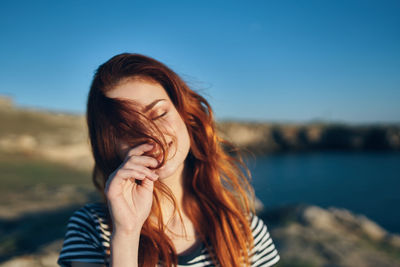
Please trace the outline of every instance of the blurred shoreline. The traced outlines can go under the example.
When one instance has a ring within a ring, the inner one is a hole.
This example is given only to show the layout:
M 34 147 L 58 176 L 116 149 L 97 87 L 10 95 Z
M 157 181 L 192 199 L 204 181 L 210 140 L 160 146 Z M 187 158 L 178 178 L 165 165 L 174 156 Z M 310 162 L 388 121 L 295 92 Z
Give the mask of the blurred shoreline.
M 400 124 L 382 124 L 352 125 L 341 123 L 307 123 L 303 124 L 295 123 L 290 124 L 278 123 L 271 123 L 227 121 L 219 121 L 216 126 L 218 132 L 222 137 L 236 145 L 242 152 L 257 155 L 272 153 L 301 152 L 334 150 L 351 151 L 389 151 L 400 152 Z M 0 122 L 7 127 L 0 128 L 0 151 L 17 152 L 26 154 L 39 155 L 54 161 L 68 164 L 74 167 L 89 170 L 93 164 L 90 151 L 85 120 L 85 116 L 14 107 L 12 99 L 0 96 Z
M 67 220 L 74 210 L 87 202 L 98 201 L 99 197 L 90 181 L 90 174 L 93 164 L 88 141 L 84 116 L 50 112 L 15 107 L 10 99 L 0 98 L 0 121 L 5 127 L 0 128 L 0 170 L 2 174 L 0 193 L 0 266 L 56 266 L 56 260 L 61 246 Z M 400 236 L 389 232 L 364 216 L 355 214 L 350 211 L 335 207 L 325 209 L 314 205 L 300 204 L 263 209 L 259 202 L 259 215 L 266 223 L 281 255 L 281 263 L 277 266 L 340 266 L 400 266 Z M 238 146 L 243 152 L 256 155 L 272 153 L 281 153 L 331 150 L 400 152 L 400 125 L 382 125 L 354 126 L 342 124 L 286 124 L 224 121 L 217 123 L 217 128 L 221 136 Z
M 263 154 L 281 152 L 297 152 L 320 151 L 332 150 L 353 151 L 400 151 L 400 124 L 386 124 L 352 125 L 341 123 L 325 123 L 291 124 L 269 123 L 243 122 L 224 121 L 218 123 L 218 128 L 224 137 L 232 142 L 241 148 L 245 149 L 257 154 Z

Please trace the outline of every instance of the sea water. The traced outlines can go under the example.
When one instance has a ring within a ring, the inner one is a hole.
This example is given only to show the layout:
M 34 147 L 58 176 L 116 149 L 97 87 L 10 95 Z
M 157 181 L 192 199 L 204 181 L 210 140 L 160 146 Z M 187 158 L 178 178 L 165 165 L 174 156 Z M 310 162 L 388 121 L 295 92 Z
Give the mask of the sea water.
M 363 214 L 391 232 L 400 233 L 400 153 L 388 152 L 319 152 L 275 154 L 246 159 L 249 168 L 252 173 L 256 196 L 261 200 L 266 208 L 288 204 L 299 203 L 315 204 L 325 208 L 333 206 L 348 209 L 357 214 Z

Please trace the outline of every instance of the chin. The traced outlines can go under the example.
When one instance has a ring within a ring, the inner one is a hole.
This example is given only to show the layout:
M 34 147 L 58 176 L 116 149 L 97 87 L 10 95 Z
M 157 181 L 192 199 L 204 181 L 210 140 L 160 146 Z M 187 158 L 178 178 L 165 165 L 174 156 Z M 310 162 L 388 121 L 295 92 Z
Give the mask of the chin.
M 180 149 L 173 151 L 175 152 L 171 155 L 175 155 L 173 157 L 168 159 L 166 163 L 160 168 L 155 172 L 159 175 L 159 180 L 162 180 L 173 176 L 177 176 L 182 175 L 185 163 L 185 160 L 188 155 L 189 149 L 190 149 L 189 145 L 186 147 L 180 147 Z
M 178 165 L 174 164 L 171 162 L 167 162 L 166 164 L 157 171 L 157 173 L 159 176 L 159 180 L 162 180 L 170 177 L 173 176 L 183 169 L 183 164 Z

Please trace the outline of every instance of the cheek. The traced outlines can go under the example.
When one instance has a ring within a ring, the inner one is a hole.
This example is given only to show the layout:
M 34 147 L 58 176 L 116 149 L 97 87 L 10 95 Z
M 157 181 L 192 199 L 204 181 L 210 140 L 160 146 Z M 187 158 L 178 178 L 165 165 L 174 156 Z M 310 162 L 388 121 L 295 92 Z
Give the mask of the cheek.
M 174 119 L 170 121 L 171 128 L 171 132 L 176 138 L 177 143 L 178 141 L 178 145 L 180 148 L 180 150 L 184 150 L 190 143 L 188 131 L 186 125 L 178 113 L 177 112 L 175 117 L 174 115 Z
M 190 139 L 188 131 L 186 126 L 182 119 L 181 121 L 180 119 L 179 132 L 179 141 L 181 142 L 182 148 L 184 151 L 188 150 L 190 147 Z

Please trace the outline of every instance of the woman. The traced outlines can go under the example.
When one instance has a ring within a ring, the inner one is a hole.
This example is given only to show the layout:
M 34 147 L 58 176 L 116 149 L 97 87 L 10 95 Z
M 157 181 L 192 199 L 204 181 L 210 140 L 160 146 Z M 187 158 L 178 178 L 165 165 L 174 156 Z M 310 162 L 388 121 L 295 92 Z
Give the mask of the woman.
M 74 213 L 69 221 L 63 247 L 58 262 L 61 266 L 221 266 L 225 267 L 252 266 L 270 266 L 278 261 L 279 257 L 265 225 L 254 213 L 254 193 L 248 180 L 251 175 L 242 173 L 243 162 L 230 144 L 217 136 L 211 108 L 206 100 L 188 87 L 182 79 L 164 64 L 143 55 L 126 53 L 115 56 L 98 68 L 91 85 L 87 107 L 87 120 L 91 145 L 95 161 L 93 180 L 96 187 L 102 193 L 105 204 L 90 203 Z

